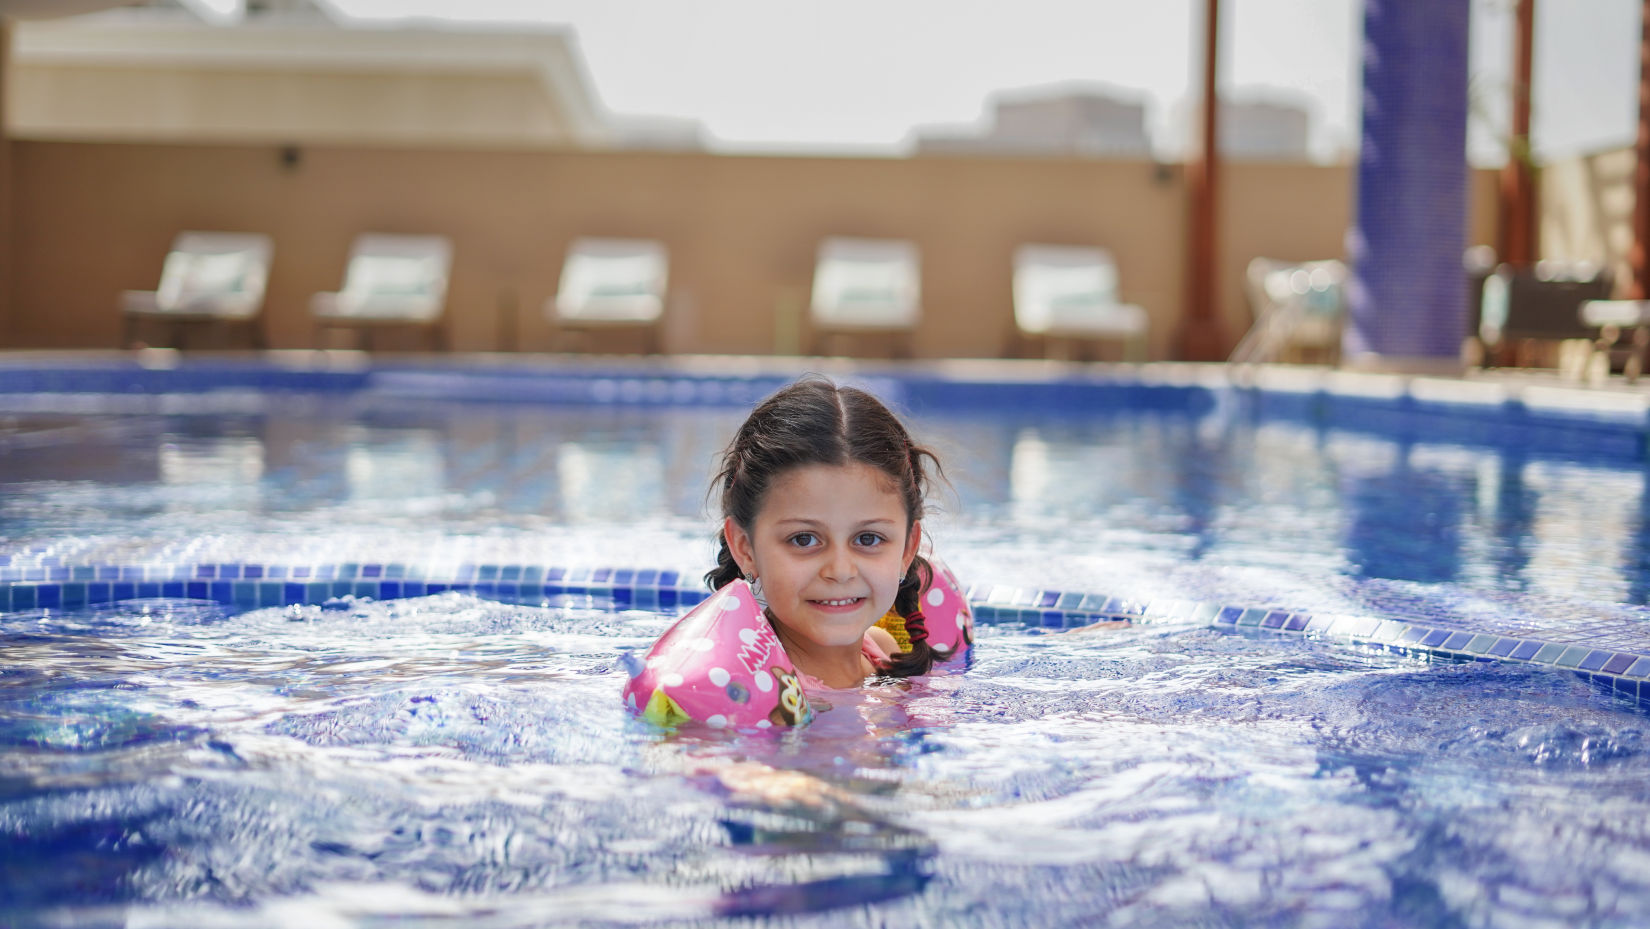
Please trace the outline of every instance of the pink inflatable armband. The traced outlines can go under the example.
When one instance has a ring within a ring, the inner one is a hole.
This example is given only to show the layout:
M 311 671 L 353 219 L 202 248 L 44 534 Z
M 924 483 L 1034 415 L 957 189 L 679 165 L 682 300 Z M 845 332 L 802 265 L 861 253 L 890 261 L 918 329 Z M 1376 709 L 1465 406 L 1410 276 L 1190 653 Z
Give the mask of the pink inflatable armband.
M 927 641 L 938 662 L 949 662 L 967 653 L 973 641 L 973 613 L 956 578 L 938 558 L 929 557 L 933 574 L 929 584 L 923 589 L 919 601 L 927 632 Z M 909 649 L 910 643 L 905 617 L 891 610 L 876 624 L 892 635 L 901 649 Z
M 644 659 L 635 665 L 624 692 L 627 707 L 651 722 L 669 728 L 693 719 L 713 728 L 764 729 L 777 725 L 800 725 L 812 716 L 793 665 L 745 581 L 737 579 L 718 590 L 675 623 L 649 649 Z
M 929 644 L 942 661 L 949 661 L 965 654 L 971 646 L 973 638 L 973 615 L 960 584 L 946 565 L 937 558 L 929 558 L 934 577 L 921 596 L 921 608 L 926 624 Z

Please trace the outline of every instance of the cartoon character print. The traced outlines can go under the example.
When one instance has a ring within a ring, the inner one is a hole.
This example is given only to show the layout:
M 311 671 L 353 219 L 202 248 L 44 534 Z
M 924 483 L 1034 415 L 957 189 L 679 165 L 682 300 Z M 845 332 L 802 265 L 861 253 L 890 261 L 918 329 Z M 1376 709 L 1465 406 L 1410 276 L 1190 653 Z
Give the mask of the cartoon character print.
M 772 675 L 779 683 L 780 689 L 776 705 L 769 715 L 769 720 L 774 723 L 793 726 L 807 723 L 811 719 L 812 713 L 798 676 L 785 667 L 775 666 L 770 669 Z

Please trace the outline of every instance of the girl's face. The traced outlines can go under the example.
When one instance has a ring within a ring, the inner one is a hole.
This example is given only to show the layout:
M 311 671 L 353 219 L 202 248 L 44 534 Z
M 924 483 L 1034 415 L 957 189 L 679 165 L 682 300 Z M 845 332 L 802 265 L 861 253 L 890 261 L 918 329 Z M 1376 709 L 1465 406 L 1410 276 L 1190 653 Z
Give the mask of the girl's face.
M 749 534 L 729 518 L 724 527 L 732 554 L 744 572 L 758 576 L 783 641 L 805 651 L 858 647 L 864 634 L 892 607 L 899 584 L 914 557 L 920 538 L 920 523 L 913 523 L 908 532 L 906 508 L 883 472 L 861 463 L 842 465 L 808 465 L 781 474 L 769 487 Z

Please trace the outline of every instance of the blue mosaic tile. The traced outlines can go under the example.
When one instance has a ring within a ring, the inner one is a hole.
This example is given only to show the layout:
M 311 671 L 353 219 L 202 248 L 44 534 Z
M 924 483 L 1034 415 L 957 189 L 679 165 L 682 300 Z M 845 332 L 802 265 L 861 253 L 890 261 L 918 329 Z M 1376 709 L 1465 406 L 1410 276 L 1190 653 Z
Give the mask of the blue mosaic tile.
M 1305 634 L 1321 636 L 1328 635 L 1333 629 L 1337 621 L 1337 617 L 1322 615 L 1309 615 L 1302 630 Z
M 1637 656 L 1626 653 L 1618 653 L 1610 656 L 1600 668 L 1603 672 L 1613 675 L 1619 675 L 1626 671 L 1633 662 Z
M 1574 646 L 1566 649 L 1553 663 L 1559 667 L 1570 668 L 1577 668 L 1592 650 L 1582 647 Z
M 1471 637 L 1464 645 L 1460 646 L 1461 650 L 1471 654 L 1480 655 L 1487 654 L 1497 641 L 1497 637 L 1489 634 L 1478 634 Z
M 1610 652 L 1602 650 L 1593 650 L 1584 657 L 1578 666 L 1581 670 L 1592 671 L 1600 671 L 1606 662 L 1613 656 Z
M 1453 632 L 1441 643 L 1440 647 L 1446 650 L 1457 651 L 1461 651 L 1475 637 L 1470 632 Z
M 702 601 L 708 595 L 695 577 L 684 578 L 679 572 L 621 567 L 577 568 L 524 564 L 364 564 L 168 563 L 157 560 L 141 564 L 61 564 L 45 570 L 39 564 L 11 571 L 33 581 L 1 574 L 0 609 L 70 609 L 125 599 L 162 597 L 213 600 L 239 609 L 320 602 L 332 596 L 351 595 L 386 600 L 458 590 L 519 602 L 558 600 L 608 609 L 680 610 Z M 1417 622 L 1371 616 L 1313 615 L 1275 607 L 1249 608 L 1180 599 L 1137 601 L 1097 593 L 976 584 L 969 591 L 981 622 L 1015 622 L 1047 630 L 1083 625 L 1102 619 L 1190 620 L 1233 629 L 1256 629 L 1331 637 L 1397 650 L 1423 648 L 1450 660 L 1519 660 L 1565 667 L 1608 687 L 1624 687 L 1637 695 L 1639 680 L 1650 679 L 1650 655 L 1635 654 L 1650 646 L 1637 621 L 1550 631 L 1558 640 L 1544 641 L 1530 629 L 1511 636 L 1489 629 L 1433 628 Z M 1442 615 L 1435 622 L 1459 627 L 1459 621 Z

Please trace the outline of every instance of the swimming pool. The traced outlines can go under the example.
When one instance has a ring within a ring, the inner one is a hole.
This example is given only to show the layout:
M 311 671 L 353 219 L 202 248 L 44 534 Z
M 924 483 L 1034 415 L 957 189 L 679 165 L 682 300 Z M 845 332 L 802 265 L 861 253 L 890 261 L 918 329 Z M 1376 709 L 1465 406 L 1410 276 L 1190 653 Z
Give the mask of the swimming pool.
M 778 740 L 660 739 L 619 707 L 620 654 L 643 646 L 692 600 L 710 555 L 703 507 L 711 457 L 749 404 L 790 372 L 492 366 L 320 369 L 222 363 L 156 369 L 103 363 L 0 367 L 5 671 L 0 674 L 0 920 L 26 925 L 740 925 L 761 914 L 795 925 L 1635 925 L 1650 908 L 1645 722 L 1636 706 L 1646 586 L 1643 399 L 1549 388 L 1264 372 L 1259 387 L 1234 387 L 1207 369 L 957 369 L 857 373 L 940 447 L 956 493 L 929 531 L 979 607 L 981 644 L 971 670 L 867 695 Z M 1137 620 L 1123 632 L 1049 634 L 1106 615 Z

